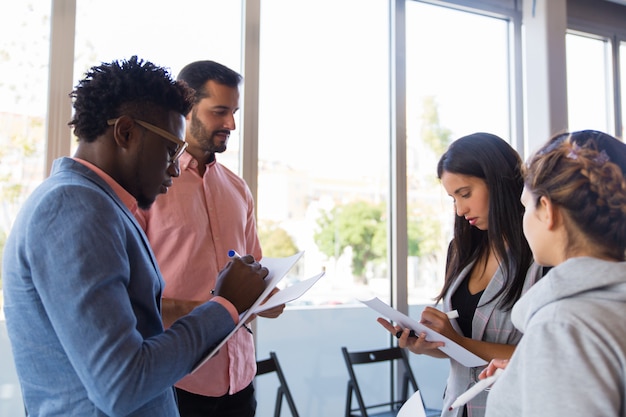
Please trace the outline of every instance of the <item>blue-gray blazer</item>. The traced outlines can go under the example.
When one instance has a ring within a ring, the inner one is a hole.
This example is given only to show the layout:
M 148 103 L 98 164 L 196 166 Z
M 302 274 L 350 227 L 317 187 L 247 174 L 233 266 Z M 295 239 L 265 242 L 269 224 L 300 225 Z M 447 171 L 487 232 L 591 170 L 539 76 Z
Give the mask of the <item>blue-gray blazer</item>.
M 55 160 L 51 175 L 29 197 L 18 216 L 6 244 L 3 266 L 3 277 L 6 323 L 27 410 L 30 416 L 179 416 L 171 386 L 190 371 L 196 363 L 234 328 L 234 321 L 228 311 L 218 303 L 206 302 L 164 332 L 160 315 L 160 299 L 164 283 L 146 237 L 132 214 L 104 180 L 84 165 L 69 158 Z

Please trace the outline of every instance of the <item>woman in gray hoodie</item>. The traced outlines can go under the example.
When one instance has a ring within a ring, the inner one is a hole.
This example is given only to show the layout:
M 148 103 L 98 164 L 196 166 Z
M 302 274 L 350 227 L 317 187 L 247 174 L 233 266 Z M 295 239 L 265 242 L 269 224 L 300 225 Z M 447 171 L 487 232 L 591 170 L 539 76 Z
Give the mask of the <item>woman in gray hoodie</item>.
M 553 267 L 547 275 L 527 292 L 513 307 L 512 322 L 524 334 L 510 361 L 494 360 L 481 376 L 491 375 L 496 368 L 506 368 L 492 388 L 487 401 L 487 417 L 541 416 L 563 417 L 590 416 L 626 416 L 626 261 L 626 182 L 623 171 L 626 158 L 626 146 L 608 135 L 593 130 L 555 136 L 528 161 L 522 201 L 525 207 L 524 230 L 536 262 Z

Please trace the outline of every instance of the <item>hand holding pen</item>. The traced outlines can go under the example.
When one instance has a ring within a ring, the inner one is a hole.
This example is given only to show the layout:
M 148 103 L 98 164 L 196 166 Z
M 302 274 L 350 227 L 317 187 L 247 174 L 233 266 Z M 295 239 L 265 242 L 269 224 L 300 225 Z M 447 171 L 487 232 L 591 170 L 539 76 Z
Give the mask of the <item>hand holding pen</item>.
M 286 305 L 284 304 L 265 310 L 261 313 L 259 313 L 259 316 L 269 318 L 276 318 L 282 314 Z M 228 257 L 232 259 L 237 259 L 242 257 L 237 251 L 232 249 L 228 251 Z M 277 288 L 273 288 L 271 293 L 267 297 L 265 301 L 273 296 L 276 292 L 281 291 Z M 252 319 L 257 316 L 253 315 Z
M 231 257 L 231 261 L 222 269 L 218 275 L 214 292 L 214 296 L 221 296 L 229 300 L 235 307 L 240 314 L 250 307 L 262 293 L 265 289 L 265 283 L 264 279 L 268 274 L 268 270 L 255 261 L 252 255 L 246 255 L 242 257 L 236 256 Z
M 508 364 L 509 360 L 507 359 L 492 359 L 489 364 L 479 375 L 479 381 L 474 385 L 462 394 L 453 402 L 449 408 L 451 410 L 464 405 L 477 395 L 491 386 L 499 377 Z

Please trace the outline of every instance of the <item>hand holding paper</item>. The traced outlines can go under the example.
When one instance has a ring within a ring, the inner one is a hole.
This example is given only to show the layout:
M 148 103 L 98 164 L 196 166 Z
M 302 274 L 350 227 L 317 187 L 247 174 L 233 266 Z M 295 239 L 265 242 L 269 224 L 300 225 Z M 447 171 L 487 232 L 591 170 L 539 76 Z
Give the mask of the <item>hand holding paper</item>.
M 401 325 L 402 327 L 414 330 L 416 334 L 425 333 L 429 342 L 444 342 L 444 346 L 439 347 L 440 350 L 456 361 L 467 367 L 473 367 L 487 365 L 486 361 L 461 346 L 453 341 L 391 307 L 376 297 L 368 300 L 359 300 L 385 317 Z
M 268 295 L 272 292 L 277 285 L 301 257 L 304 252 L 300 252 L 289 257 L 281 258 L 264 258 L 261 262 L 262 266 L 269 271 L 264 281 L 265 288 L 248 309 L 240 313 L 239 322 L 231 332 L 192 370 L 192 373 L 214 356 L 219 350 L 235 332 L 255 314 L 288 302 L 293 300 L 299 297 L 307 291 L 320 278 L 325 274 L 323 272 L 313 277 L 276 292 L 273 296 L 268 299 Z M 233 258 L 233 263 L 241 262 Z

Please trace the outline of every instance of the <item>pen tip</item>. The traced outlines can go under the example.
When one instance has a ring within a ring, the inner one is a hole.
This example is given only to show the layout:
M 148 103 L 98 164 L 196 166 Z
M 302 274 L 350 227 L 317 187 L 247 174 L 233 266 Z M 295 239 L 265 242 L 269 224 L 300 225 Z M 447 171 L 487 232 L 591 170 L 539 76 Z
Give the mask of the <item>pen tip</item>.
M 451 407 L 449 407 L 449 411 L 452 411 L 454 409 Z

